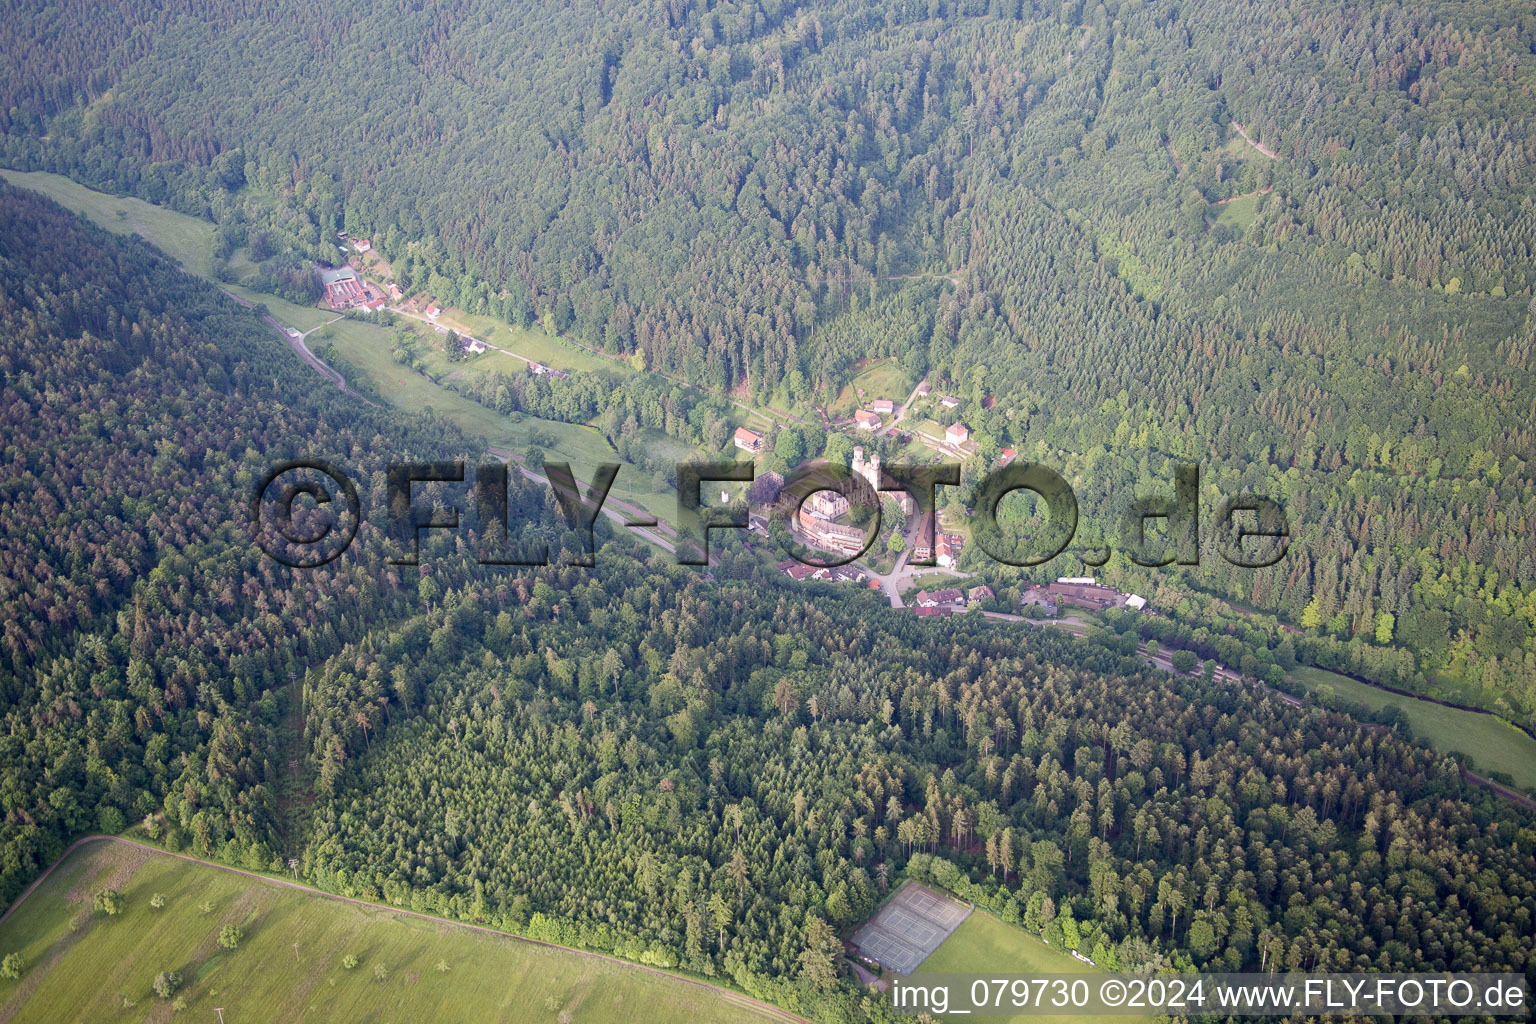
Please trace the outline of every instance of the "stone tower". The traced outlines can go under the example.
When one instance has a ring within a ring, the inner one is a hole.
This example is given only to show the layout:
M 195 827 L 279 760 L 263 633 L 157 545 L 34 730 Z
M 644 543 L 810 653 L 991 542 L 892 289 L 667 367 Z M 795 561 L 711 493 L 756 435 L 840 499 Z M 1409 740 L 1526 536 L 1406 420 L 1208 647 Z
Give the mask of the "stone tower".
M 863 446 L 856 446 L 854 450 L 851 471 L 856 474 L 863 477 L 878 494 L 880 486 L 881 470 L 881 457 L 878 451 L 873 453 L 871 458 L 866 462 Z

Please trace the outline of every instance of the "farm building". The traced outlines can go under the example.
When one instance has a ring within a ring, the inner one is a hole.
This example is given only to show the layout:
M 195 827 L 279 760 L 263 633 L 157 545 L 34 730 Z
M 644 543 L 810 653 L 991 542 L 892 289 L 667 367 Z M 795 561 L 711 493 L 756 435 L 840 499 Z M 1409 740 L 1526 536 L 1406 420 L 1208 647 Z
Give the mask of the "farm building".
M 320 272 L 326 303 L 336 310 L 353 308 L 367 301 L 368 295 L 355 271 L 348 267 L 332 269 L 322 268 Z
M 1126 606 L 1127 595 L 1113 588 L 1098 584 L 1090 577 L 1062 578 L 1048 585 L 1047 590 L 1051 596 L 1061 603 L 1070 604 L 1093 610 L 1103 610 L 1109 608 Z

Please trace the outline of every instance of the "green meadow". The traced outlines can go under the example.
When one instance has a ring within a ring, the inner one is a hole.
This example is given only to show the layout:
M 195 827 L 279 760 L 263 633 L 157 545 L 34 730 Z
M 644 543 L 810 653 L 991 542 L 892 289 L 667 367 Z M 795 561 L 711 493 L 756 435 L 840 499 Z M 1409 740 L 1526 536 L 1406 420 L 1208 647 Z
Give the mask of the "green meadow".
M 212 277 L 215 226 L 209 221 L 154 205 L 136 198 L 118 197 L 92 190 L 65 177 L 45 172 L 21 172 L 0 168 L 0 174 L 11 184 L 43 193 L 62 205 L 86 216 L 99 226 L 119 234 L 138 234 L 192 272 L 205 277 Z
M 330 898 L 143 849 L 104 841 L 87 844 L 69 857 L 0 927 L 0 952 L 20 952 L 28 965 L 19 980 L 0 980 L 0 1020 L 38 1022 L 214 1021 L 220 1007 L 226 1024 L 254 1022 L 410 1021 L 539 1022 L 710 1022 L 742 1024 L 783 1018 L 745 998 L 625 964 Z M 92 909 L 94 894 L 109 887 L 123 893 L 123 910 L 111 917 Z M 158 997 L 152 986 L 161 971 L 180 974 L 181 984 L 170 999 Z M 225 949 L 217 939 L 227 924 L 243 932 L 235 949 Z M 163 907 L 151 906 L 155 893 L 163 897 Z
M 925 977 L 937 974 L 958 974 L 1008 976 L 1035 974 L 1081 974 L 1101 972 L 1046 944 L 1040 939 L 983 911 L 975 911 L 923 962 L 910 978 L 913 984 L 921 984 Z M 1096 1019 L 1089 1015 L 1050 1015 L 1047 1020 L 1064 1024 L 1087 1024 Z M 987 1016 L 988 1022 L 1021 1022 L 1041 1019 L 1038 1015 L 1022 1014 L 1013 1016 Z M 1133 1024 L 1142 1019 L 1134 1016 L 1116 1016 L 1114 1020 Z
M 860 371 L 849 384 L 844 386 L 837 397 L 828 407 L 829 414 L 836 416 L 851 416 L 857 408 L 866 407 L 872 400 L 884 398 L 893 400 L 898 408 L 906 399 L 913 385 L 897 360 L 892 357 L 875 361 Z M 859 391 L 864 393 L 860 398 Z
M 1216 222 L 1225 224 L 1241 230 L 1249 227 L 1254 221 L 1261 196 L 1255 193 L 1234 198 L 1227 202 L 1212 206 L 1216 216 Z
M 1477 772 L 1502 771 L 1511 776 L 1520 787 L 1536 789 L 1536 740 L 1495 716 L 1466 711 L 1386 691 L 1338 674 L 1309 666 L 1293 669 L 1289 677 L 1315 692 L 1331 692 L 1343 700 L 1375 710 L 1394 704 L 1404 712 L 1416 736 L 1438 750 L 1470 756 Z
M 542 448 L 548 460 L 569 461 L 578 477 L 588 482 L 601 462 L 623 462 L 610 494 L 642 506 L 650 513 L 667 520 L 676 515 L 675 492 L 669 484 L 660 485 L 649 475 L 621 459 L 601 434 L 594 428 L 522 415 L 506 416 L 440 386 L 427 377 L 395 362 L 390 354 L 393 339 L 390 331 L 362 321 L 340 320 L 308 338 L 311 349 L 327 344 L 347 360 L 388 403 L 411 412 L 431 411 L 450 420 L 467 433 L 519 454 L 529 449 L 535 432 L 547 442 Z

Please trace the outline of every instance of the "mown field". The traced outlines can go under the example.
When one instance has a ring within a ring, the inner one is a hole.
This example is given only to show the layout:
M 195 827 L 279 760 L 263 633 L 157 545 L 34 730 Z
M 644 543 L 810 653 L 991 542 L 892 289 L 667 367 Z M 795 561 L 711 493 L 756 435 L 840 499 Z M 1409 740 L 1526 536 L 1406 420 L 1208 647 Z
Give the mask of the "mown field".
M 1402 709 L 1416 735 L 1437 749 L 1470 756 L 1478 772 L 1500 771 L 1508 773 L 1520 787 L 1536 788 L 1536 740 L 1494 716 L 1474 713 L 1386 691 L 1338 674 L 1304 665 L 1292 671 L 1290 677 L 1313 691 L 1326 686 L 1341 699 L 1377 710 L 1393 704 Z
M 781 1018 L 738 997 L 630 966 L 335 900 L 125 845 L 96 841 L 73 853 L 0 927 L 0 953 L 21 952 L 29 965 L 19 981 L 0 980 L 0 1022 L 214 1021 L 220 1007 L 225 1022 L 497 1021 L 516 1022 L 708 1022 L 752 1024 Z M 109 886 L 124 894 L 124 909 L 112 918 L 92 910 L 92 895 Z M 183 980 L 172 1001 L 158 997 L 151 987 L 161 971 L 177 971 Z M 221 948 L 216 936 L 229 923 L 245 933 L 234 951 Z M 165 896 L 162 909 L 150 906 L 155 893 Z
M 1251 226 L 1255 218 L 1260 198 L 1258 194 L 1249 194 L 1212 207 L 1216 221 L 1243 230 Z
M 1080 974 L 1101 972 L 1046 944 L 1038 938 L 983 911 L 975 911 L 913 974 L 910 981 L 920 985 L 926 976 L 941 974 L 987 975 L 997 977 L 1034 974 Z M 1044 1019 L 1062 1024 L 1086 1024 L 1097 1019 L 1087 1015 L 1053 1015 L 1045 1018 L 1022 1014 L 1014 1016 L 987 1016 L 988 1022 L 1020 1022 Z M 1117 1015 L 1113 1020 L 1134 1024 L 1144 1018 Z

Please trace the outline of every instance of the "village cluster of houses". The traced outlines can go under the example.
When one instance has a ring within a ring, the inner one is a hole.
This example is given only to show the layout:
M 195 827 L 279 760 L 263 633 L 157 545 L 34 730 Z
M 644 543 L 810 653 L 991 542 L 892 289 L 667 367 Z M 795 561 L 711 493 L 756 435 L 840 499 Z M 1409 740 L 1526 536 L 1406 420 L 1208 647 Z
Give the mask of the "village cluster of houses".
M 360 257 L 374 249 L 368 239 L 348 239 L 346 232 L 338 232 L 338 238 L 347 241 L 355 255 L 350 257 L 346 266 L 335 268 L 317 266 L 324 291 L 324 302 L 335 311 L 357 310 L 368 313 L 394 305 L 405 313 L 422 313 L 441 335 L 447 333 L 449 328 L 437 323 L 444 310 L 435 300 L 422 296 L 407 298 L 398 283 L 390 282 L 384 287 L 362 278 L 359 272 L 364 268 Z M 470 354 L 479 354 L 488 350 L 487 342 L 464 334 L 464 351 Z M 530 370 L 536 375 L 549 374 L 564 380 L 570 374 L 530 361 Z M 337 249 L 344 254 L 349 251 L 344 245 Z
M 864 528 L 840 523 L 820 517 L 810 509 L 810 500 L 800 506 L 795 521 L 795 533 L 817 547 L 845 555 L 856 555 L 864 549 L 866 542 L 866 533 Z M 846 509 L 847 501 L 836 495 Z
M 945 588 L 932 591 L 921 590 L 914 596 L 912 604 L 914 614 L 920 617 L 937 616 L 947 616 L 962 612 L 972 603 L 995 598 L 995 592 L 987 584 L 980 584 L 965 591 L 955 588 Z
M 821 490 L 811 494 L 802 504 L 796 517 L 796 533 L 815 546 L 845 554 L 856 554 L 865 547 L 866 535 L 864 528 L 840 523 L 838 519 L 850 511 L 850 503 L 845 496 L 835 491 Z M 892 486 L 894 482 L 883 472 L 879 452 L 873 452 L 867 459 L 863 446 L 854 449 L 851 471 L 862 478 L 881 497 L 894 503 L 909 516 L 917 509 L 915 499 L 903 489 L 881 491 L 882 487 Z
M 394 304 L 407 313 L 422 312 L 430 323 L 436 324 L 444 310 L 433 299 L 419 296 L 407 299 L 403 289 L 392 280 L 382 287 L 361 277 L 360 273 L 364 268 L 363 256 L 374 251 L 370 239 L 349 239 L 348 234 L 343 231 L 337 233 L 338 239 L 347 244 L 337 246 L 338 251 L 347 258 L 346 266 L 335 268 L 317 266 L 323 285 L 325 303 L 338 312 L 353 309 L 369 312 Z M 485 343 L 470 338 L 466 350 L 473 352 L 486 351 Z M 438 327 L 439 334 L 446 332 L 446 328 Z
M 925 517 L 919 525 L 912 556 L 913 560 L 919 563 L 925 563 L 931 560 L 941 567 L 954 568 L 965 543 L 964 535 L 955 533 L 941 532 L 936 531 L 936 517 Z
M 873 432 L 880 430 L 883 425 L 883 417 L 892 415 L 895 410 L 895 403 L 889 399 L 879 399 L 869 403 L 868 408 L 862 408 L 856 411 L 854 415 L 856 428 Z

